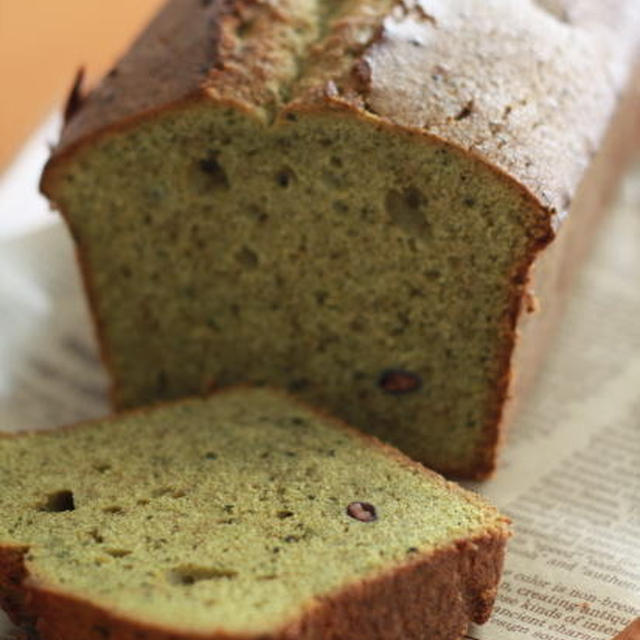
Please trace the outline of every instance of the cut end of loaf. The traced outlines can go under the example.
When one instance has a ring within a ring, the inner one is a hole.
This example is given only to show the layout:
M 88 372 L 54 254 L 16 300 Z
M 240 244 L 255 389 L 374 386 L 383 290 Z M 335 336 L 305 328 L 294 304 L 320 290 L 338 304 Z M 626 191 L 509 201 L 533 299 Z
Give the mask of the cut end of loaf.
M 459 475 L 480 476 L 492 470 L 515 322 L 529 264 L 535 249 L 549 239 L 549 217 L 522 191 L 485 166 L 441 142 L 342 110 L 292 110 L 272 127 L 232 108 L 222 108 L 205 101 L 140 123 L 133 129 L 108 135 L 53 167 L 48 181 L 77 241 L 88 289 L 115 384 L 116 405 L 129 407 L 247 381 L 283 387 L 392 443 L 431 467 Z

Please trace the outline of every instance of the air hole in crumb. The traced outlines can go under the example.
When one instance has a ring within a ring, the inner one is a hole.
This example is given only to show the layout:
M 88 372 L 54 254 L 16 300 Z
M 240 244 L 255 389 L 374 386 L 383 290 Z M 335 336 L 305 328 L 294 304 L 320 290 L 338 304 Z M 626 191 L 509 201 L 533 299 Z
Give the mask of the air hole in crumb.
M 289 391 L 294 392 L 299 392 L 309 387 L 310 383 L 308 379 L 304 378 L 299 378 L 291 381 L 288 386 Z
M 428 203 L 422 192 L 415 188 L 411 187 L 402 191 L 394 190 L 388 191 L 385 200 L 385 208 L 393 224 L 397 225 L 406 233 L 412 236 L 424 237 L 430 235 L 430 225 L 425 214 L 425 210 Z
M 252 29 L 255 23 L 253 20 L 248 20 L 241 23 L 237 29 L 236 33 L 239 38 L 244 38 L 248 36 Z
M 167 374 L 163 369 L 157 374 L 156 381 L 156 389 L 157 393 L 161 396 L 165 394 L 167 390 L 168 384 Z
M 122 514 L 124 510 L 121 506 L 116 505 L 112 505 L 112 506 L 107 507 L 102 510 L 104 513 L 111 514 Z
M 359 315 L 349 323 L 349 327 L 352 331 L 357 332 L 362 332 L 366 330 L 366 321 L 364 317 Z
M 219 457 L 218 456 L 215 452 L 209 451 L 204 454 L 204 458 L 208 460 L 215 460 Z
M 104 640 L 110 639 L 111 635 L 111 631 L 107 628 L 101 625 L 94 625 L 91 630 L 94 633 Z
M 400 395 L 416 391 L 420 388 L 422 383 L 419 375 L 409 371 L 401 369 L 387 369 L 381 373 L 378 382 L 379 387 L 384 391 L 393 395 Z
M 181 586 L 189 586 L 201 581 L 209 580 L 230 579 L 237 577 L 237 571 L 229 569 L 216 567 L 205 567 L 193 565 L 186 565 L 169 570 L 167 574 L 168 580 L 171 584 Z
M 218 160 L 218 153 L 212 150 L 207 157 L 198 161 L 198 167 L 200 171 L 200 175 L 202 179 L 198 179 L 197 182 L 202 189 L 220 189 L 229 190 L 230 183 L 226 172 Z
M 424 275 L 427 280 L 435 281 L 440 279 L 441 275 L 440 271 L 432 269 L 424 272 Z
M 257 254 L 249 248 L 244 245 L 241 249 L 236 252 L 235 257 L 237 262 L 245 267 L 252 269 L 258 267 L 259 260 Z
M 174 494 L 178 491 L 173 487 L 163 487 L 156 489 L 151 492 L 151 498 L 158 498 L 168 494 L 176 495 Z
M 108 471 L 112 468 L 110 464 L 106 463 L 97 463 L 94 465 L 94 469 L 99 473 L 104 473 Z
M 105 552 L 109 555 L 115 558 L 122 558 L 127 556 L 131 554 L 132 552 L 133 551 L 122 549 L 106 549 Z
M 279 186 L 283 188 L 287 188 L 294 182 L 295 178 L 295 174 L 291 168 L 285 167 L 280 170 L 276 175 L 276 181 Z
M 332 206 L 335 212 L 340 213 L 346 213 L 350 210 L 348 204 L 341 200 L 337 200 L 332 203 Z
M 93 530 L 89 531 L 89 535 L 96 543 L 100 544 L 105 541 L 104 540 L 103 536 L 101 535 L 97 529 L 91 529 Z
M 247 208 L 245 212 L 247 216 L 258 223 L 262 223 L 263 224 L 269 220 L 269 216 L 263 209 L 259 204 L 251 203 Z
M 287 510 L 278 511 L 277 516 L 280 519 L 286 519 L 294 516 L 294 512 Z
M 371 503 L 356 501 L 349 504 L 346 509 L 346 513 L 351 517 L 362 522 L 372 522 L 378 519 L 376 509 Z
M 71 490 L 61 490 L 50 494 L 46 498 L 45 502 L 40 506 L 39 510 L 46 512 L 62 512 L 75 510 L 74 498 Z
M 318 305 L 323 306 L 328 296 L 328 292 L 321 290 L 314 292 L 314 296 Z

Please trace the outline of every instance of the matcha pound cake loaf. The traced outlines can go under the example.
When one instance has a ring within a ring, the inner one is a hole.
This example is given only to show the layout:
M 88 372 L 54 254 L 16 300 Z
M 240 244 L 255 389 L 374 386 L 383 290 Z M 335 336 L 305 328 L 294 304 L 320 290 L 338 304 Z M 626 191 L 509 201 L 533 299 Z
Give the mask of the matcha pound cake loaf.
M 274 392 L 263 389 L 233 389 L 207 399 L 190 400 L 51 432 L 0 439 L 0 602 L 17 622 L 33 625 L 43 640 L 252 640 L 457 640 L 471 621 L 486 621 L 495 597 L 508 530 L 506 520 L 479 499 L 383 445 Z
M 521 308 L 536 309 L 528 283 L 533 259 L 551 240 L 569 209 L 579 228 L 570 238 L 585 240 L 634 142 L 632 96 L 617 102 L 629 84 L 639 36 L 638 0 L 519 0 L 175 0 L 169 3 L 119 64 L 88 97 L 77 85 L 69 102 L 64 133 L 43 178 L 43 189 L 67 220 L 76 243 L 105 358 L 113 376 L 113 400 L 120 409 L 242 382 L 265 383 L 287 389 L 396 445 L 416 459 L 445 472 L 480 477 L 493 470 Z M 535 284 L 544 311 L 554 307 L 555 274 L 544 268 L 545 280 Z M 526 338 L 537 357 L 548 322 L 534 320 Z M 574 256 L 570 243 L 563 243 L 561 274 L 565 280 Z M 523 357 L 518 379 L 530 379 L 534 360 Z

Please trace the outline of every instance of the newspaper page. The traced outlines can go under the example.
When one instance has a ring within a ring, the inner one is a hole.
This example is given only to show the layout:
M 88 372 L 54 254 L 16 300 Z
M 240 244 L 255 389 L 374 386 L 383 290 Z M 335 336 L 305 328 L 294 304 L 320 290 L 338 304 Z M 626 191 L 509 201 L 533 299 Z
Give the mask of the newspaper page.
M 640 166 L 627 181 L 593 255 L 576 284 L 563 324 L 534 394 L 511 429 L 498 473 L 492 481 L 474 486 L 513 519 L 515 535 L 509 545 L 504 575 L 492 618 L 485 626 L 470 628 L 467 640 L 609 640 L 640 615 Z M 61 223 L 43 230 L 0 243 L 0 429 L 7 431 L 50 427 L 108 413 L 107 379 L 100 361 L 70 242 Z M 8 623 L 0 612 L 0 640 L 12 637 Z
M 485 626 L 472 629 L 467 637 L 474 640 L 609 640 L 640 615 L 640 173 L 636 170 L 625 184 L 613 216 L 608 220 L 592 257 L 580 275 L 557 338 L 533 395 L 510 431 L 500 470 L 493 480 L 476 487 L 513 519 L 515 535 L 509 544 L 503 580 L 492 618 Z

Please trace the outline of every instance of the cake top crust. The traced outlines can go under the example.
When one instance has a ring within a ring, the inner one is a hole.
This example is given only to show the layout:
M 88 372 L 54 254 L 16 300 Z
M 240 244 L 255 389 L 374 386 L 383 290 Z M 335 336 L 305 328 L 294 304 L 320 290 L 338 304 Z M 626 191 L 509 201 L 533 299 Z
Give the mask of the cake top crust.
M 170 0 L 118 64 L 82 102 L 68 120 L 53 160 L 83 140 L 195 98 L 236 106 L 271 124 L 286 110 L 346 108 L 361 117 L 377 119 L 447 141 L 511 176 L 559 219 L 565 215 L 582 176 L 603 137 L 620 94 L 631 76 L 640 40 L 640 5 L 634 0 L 526 0 L 516 3 L 508 0 Z

